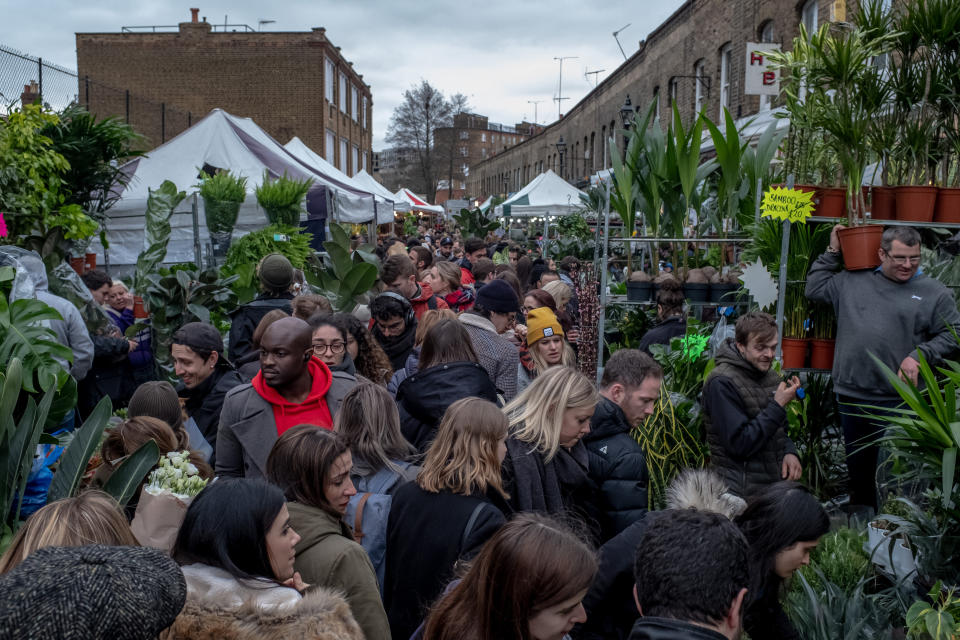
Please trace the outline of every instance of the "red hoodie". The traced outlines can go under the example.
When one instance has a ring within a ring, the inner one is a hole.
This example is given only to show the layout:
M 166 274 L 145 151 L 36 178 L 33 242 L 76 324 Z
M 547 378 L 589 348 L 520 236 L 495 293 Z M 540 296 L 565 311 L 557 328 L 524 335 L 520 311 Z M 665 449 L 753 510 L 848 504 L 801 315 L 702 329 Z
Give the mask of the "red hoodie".
M 272 405 L 278 436 L 283 434 L 289 428 L 302 424 L 309 424 L 332 430 L 333 422 L 325 397 L 331 385 L 332 375 L 327 365 L 313 356 L 308 364 L 308 370 L 312 380 L 312 387 L 306 400 L 300 404 L 289 402 L 274 389 L 266 384 L 260 371 L 250 382 L 257 393 Z
M 435 296 L 430 285 L 424 281 L 419 283 L 421 291 L 420 295 L 410 301 L 415 313 L 415 317 L 419 320 L 422 315 L 431 308 L 429 300 Z M 448 304 L 438 295 L 435 299 L 433 309 L 449 309 Z

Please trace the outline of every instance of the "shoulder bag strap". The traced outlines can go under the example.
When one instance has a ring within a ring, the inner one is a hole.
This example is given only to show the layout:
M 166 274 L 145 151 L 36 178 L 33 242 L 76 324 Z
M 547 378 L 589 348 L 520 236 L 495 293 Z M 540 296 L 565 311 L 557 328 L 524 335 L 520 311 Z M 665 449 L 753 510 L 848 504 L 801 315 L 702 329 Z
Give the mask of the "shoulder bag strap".
M 484 502 L 480 502 L 475 508 L 467 522 L 462 537 L 460 547 L 461 553 L 465 548 L 470 535 L 475 527 L 477 519 L 487 504 Z
M 357 543 L 361 543 L 364 535 L 362 528 L 363 511 L 366 503 L 371 494 L 372 493 L 364 493 L 357 504 L 354 523 L 354 537 Z

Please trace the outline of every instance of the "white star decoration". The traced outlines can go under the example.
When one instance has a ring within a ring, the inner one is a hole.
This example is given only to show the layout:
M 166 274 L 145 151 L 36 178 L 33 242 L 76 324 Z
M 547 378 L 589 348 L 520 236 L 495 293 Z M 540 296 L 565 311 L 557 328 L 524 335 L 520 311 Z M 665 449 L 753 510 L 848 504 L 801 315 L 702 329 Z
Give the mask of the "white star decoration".
M 748 265 L 739 279 L 757 304 L 761 310 L 777 302 L 778 288 L 776 283 L 766 267 L 762 264 L 762 260 L 758 258 L 757 262 Z

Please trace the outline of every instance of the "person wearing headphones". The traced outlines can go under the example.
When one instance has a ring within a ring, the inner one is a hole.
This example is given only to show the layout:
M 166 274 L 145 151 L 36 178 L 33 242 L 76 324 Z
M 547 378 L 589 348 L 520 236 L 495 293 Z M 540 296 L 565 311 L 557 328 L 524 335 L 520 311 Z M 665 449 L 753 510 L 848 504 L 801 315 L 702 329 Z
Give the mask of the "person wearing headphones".
M 377 296 L 370 304 L 370 310 L 373 322 L 372 333 L 387 355 L 394 371 L 401 370 L 414 347 L 417 322 L 412 304 L 404 295 L 393 291 L 385 291 Z
M 344 397 L 356 384 L 356 378 L 345 372 L 331 372 L 327 365 L 313 355 L 312 331 L 308 323 L 296 317 L 287 317 L 276 321 L 267 328 L 260 340 L 260 370 L 250 383 L 239 385 L 228 392 L 224 400 L 217 440 L 215 470 L 217 476 L 265 478 L 267 458 L 278 437 L 291 427 L 306 424 L 330 430 Z

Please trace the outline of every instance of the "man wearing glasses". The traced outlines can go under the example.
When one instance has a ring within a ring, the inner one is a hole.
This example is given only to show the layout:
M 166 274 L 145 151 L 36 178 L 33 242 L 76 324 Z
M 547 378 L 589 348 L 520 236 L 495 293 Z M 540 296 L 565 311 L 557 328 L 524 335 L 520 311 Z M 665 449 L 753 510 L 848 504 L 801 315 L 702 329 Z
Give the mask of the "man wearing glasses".
M 920 268 L 921 250 L 920 234 L 912 227 L 894 226 L 885 229 L 879 250 L 880 266 L 872 270 L 849 271 L 840 269 L 842 258 L 837 232 L 844 225 L 836 225 L 831 234 L 829 247 L 809 269 L 805 295 L 811 300 L 831 304 L 836 312 L 838 328 L 832 377 L 841 412 L 840 418 L 846 444 L 851 505 L 878 506 L 875 480 L 879 446 L 862 446 L 882 435 L 885 422 L 866 416 L 878 410 L 865 409 L 861 405 L 894 408 L 900 404 L 899 396 L 871 355 L 904 379 L 917 385 L 920 353 L 930 363 L 938 363 L 958 348 L 952 332 L 960 330 L 960 316 L 953 295 L 943 284 L 925 275 Z

